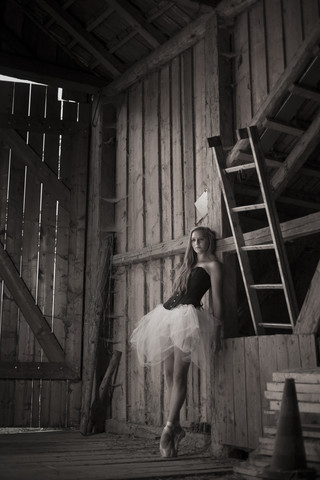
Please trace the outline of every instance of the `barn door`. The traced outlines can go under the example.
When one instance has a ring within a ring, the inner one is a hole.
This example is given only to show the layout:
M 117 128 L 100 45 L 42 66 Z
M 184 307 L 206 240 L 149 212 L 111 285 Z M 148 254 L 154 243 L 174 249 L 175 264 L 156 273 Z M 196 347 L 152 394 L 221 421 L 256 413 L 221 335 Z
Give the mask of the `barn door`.
M 1 82 L 0 87 L 0 330 L 0 377 L 1 425 L 50 426 L 77 423 L 77 408 L 72 399 L 76 394 L 70 386 L 70 379 L 76 384 L 80 377 L 82 330 L 86 204 L 86 188 L 88 153 L 88 132 L 91 105 L 58 100 L 58 88 L 21 83 Z

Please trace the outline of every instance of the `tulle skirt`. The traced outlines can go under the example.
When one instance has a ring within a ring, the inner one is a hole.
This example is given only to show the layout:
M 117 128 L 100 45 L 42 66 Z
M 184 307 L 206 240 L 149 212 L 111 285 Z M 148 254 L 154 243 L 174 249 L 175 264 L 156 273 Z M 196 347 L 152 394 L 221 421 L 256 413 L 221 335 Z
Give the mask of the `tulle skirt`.
M 191 361 L 201 368 L 205 366 L 210 357 L 210 352 L 214 331 L 214 325 L 221 323 L 205 310 L 196 309 L 193 305 L 180 305 L 173 309 L 169 310 L 165 309 L 161 303 L 144 316 L 133 331 L 130 340 L 132 346 L 135 347 L 140 364 L 145 365 L 157 365 L 170 356 L 176 346 L 183 352 L 184 361 Z

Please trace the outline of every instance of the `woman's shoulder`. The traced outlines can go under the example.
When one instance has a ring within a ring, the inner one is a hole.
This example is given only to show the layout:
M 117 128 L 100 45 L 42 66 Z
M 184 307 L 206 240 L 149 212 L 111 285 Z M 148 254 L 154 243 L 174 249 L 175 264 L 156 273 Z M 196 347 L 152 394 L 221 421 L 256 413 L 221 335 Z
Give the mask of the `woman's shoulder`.
M 222 272 L 222 264 L 218 259 L 214 259 L 206 263 L 206 269 L 209 274 L 217 274 Z

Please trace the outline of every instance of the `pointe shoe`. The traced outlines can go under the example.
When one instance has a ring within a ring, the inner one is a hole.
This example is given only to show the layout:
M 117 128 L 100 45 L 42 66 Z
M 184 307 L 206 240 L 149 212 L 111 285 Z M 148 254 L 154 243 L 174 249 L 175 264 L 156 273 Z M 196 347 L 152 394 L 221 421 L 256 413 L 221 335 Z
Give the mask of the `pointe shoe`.
M 173 435 L 174 431 L 172 427 L 165 426 L 162 432 L 162 433 L 160 441 L 160 453 L 162 457 L 166 457 L 166 458 L 175 456 L 174 444 Z
M 173 439 L 174 447 L 175 454 L 177 454 L 179 446 L 179 444 L 186 434 L 184 429 L 179 425 L 177 425 L 174 429 Z

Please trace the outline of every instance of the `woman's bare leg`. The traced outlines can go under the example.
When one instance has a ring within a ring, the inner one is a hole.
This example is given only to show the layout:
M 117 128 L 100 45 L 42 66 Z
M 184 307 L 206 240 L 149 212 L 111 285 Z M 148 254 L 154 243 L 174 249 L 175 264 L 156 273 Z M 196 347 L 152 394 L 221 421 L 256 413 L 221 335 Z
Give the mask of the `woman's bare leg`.
M 165 378 L 167 386 L 168 392 L 169 405 L 170 405 L 172 388 L 173 382 L 174 362 L 174 354 L 172 351 L 172 354 L 164 360 L 164 364 Z
M 175 348 L 174 353 L 174 357 L 173 380 L 171 392 L 168 421 L 174 424 L 179 422 L 181 408 L 185 400 L 187 391 L 187 380 L 190 363 L 184 359 L 185 355 L 179 348 Z

